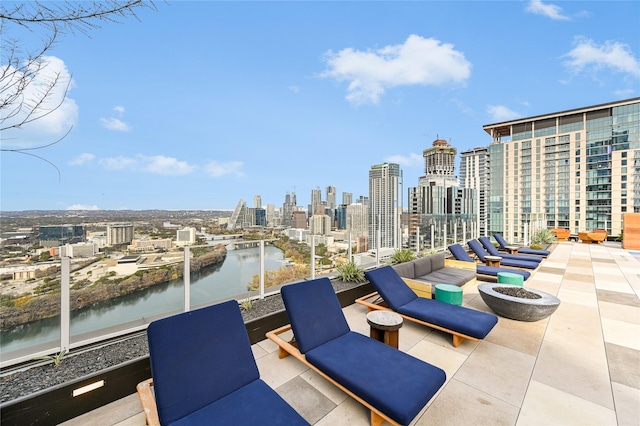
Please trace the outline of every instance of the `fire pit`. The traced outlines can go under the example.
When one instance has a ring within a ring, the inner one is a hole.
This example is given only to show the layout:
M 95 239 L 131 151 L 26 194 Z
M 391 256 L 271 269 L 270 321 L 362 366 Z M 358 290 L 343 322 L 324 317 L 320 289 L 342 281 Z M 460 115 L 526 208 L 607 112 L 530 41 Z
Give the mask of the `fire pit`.
M 552 295 L 539 290 L 511 285 L 495 284 L 479 284 L 478 290 L 484 302 L 497 314 L 507 318 L 522 321 L 537 321 L 545 318 L 552 314 L 558 307 L 560 303 L 560 299 Z

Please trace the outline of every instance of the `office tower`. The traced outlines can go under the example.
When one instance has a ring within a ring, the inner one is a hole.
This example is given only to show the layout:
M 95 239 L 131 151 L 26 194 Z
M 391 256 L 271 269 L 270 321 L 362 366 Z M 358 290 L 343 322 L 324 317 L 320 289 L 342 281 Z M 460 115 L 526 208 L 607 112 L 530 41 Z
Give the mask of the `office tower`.
M 486 227 L 486 197 L 487 173 L 486 163 L 488 148 L 484 147 L 478 147 L 462 152 L 461 151 L 460 174 L 460 185 L 464 188 L 471 188 L 476 189 L 477 195 L 476 210 L 476 214 L 478 218 L 478 231 L 480 236 L 487 236 Z
M 362 204 L 352 204 L 347 206 L 346 211 L 346 229 L 351 230 L 353 238 L 359 237 L 368 238 L 369 230 L 369 209 L 368 205 Z
M 273 204 L 267 204 L 266 207 L 266 218 L 267 226 L 274 226 L 275 209 L 275 205 Z
M 353 203 L 353 194 L 350 192 L 342 192 L 342 204 L 347 205 L 349 205 Z
M 425 176 L 421 177 L 421 185 L 427 185 L 435 183 L 435 185 L 441 185 L 446 187 L 457 186 L 458 184 L 455 174 L 455 158 L 457 150 L 450 145 L 446 140 L 438 139 L 432 143 L 432 147 L 428 148 L 423 151 L 423 155 L 425 162 Z
M 133 239 L 134 235 L 134 229 L 133 224 L 129 223 L 118 223 L 116 224 L 111 224 L 107 225 L 107 245 L 111 246 L 115 245 L 124 244 L 130 244 Z
M 176 245 L 190 245 L 195 244 L 196 240 L 196 229 L 192 227 L 186 227 L 176 231 Z
M 333 211 L 336 207 L 336 199 L 337 195 L 336 188 L 335 186 L 328 186 L 326 189 L 326 194 L 327 208 Z
M 295 211 L 297 206 L 296 203 L 296 198 L 295 193 L 287 193 L 285 197 L 285 201 L 282 208 L 281 215 L 281 222 L 282 226 L 287 227 L 292 226 L 292 216 L 294 209 Z
M 246 212 L 247 209 L 246 204 L 243 199 L 240 199 L 229 220 L 227 224 L 227 230 L 241 229 L 243 225 Z
M 262 208 L 255 208 L 255 216 L 256 222 L 255 220 L 255 225 L 265 227 L 263 226 L 267 226 L 266 210 Z
M 57 247 L 62 245 L 83 242 L 85 241 L 86 230 L 84 225 L 50 225 L 48 226 L 40 226 L 38 233 L 39 244 L 44 247 Z
M 401 182 L 401 176 L 400 165 L 393 163 L 385 163 L 372 166 L 369 172 L 369 246 L 376 249 L 385 248 L 400 248 L 399 228 L 400 202 L 400 194 L 399 190 Z
M 254 207 L 258 209 L 258 208 L 262 208 L 262 200 L 260 195 L 255 195 L 254 198 Z
M 369 206 L 369 198 L 370 197 L 361 195 L 362 196 L 359 196 L 357 201 L 355 202 L 358 204 L 362 204 L 368 206 Z
M 309 220 L 309 233 L 312 235 L 327 235 L 331 230 L 331 218 L 327 215 L 313 215 Z
M 336 209 L 336 227 L 340 230 L 347 229 L 347 218 L 346 220 L 347 205 L 345 204 L 340 204 Z
M 296 210 L 292 212 L 292 221 L 291 226 L 292 228 L 301 229 L 307 229 L 307 218 L 306 213 L 302 210 Z
M 605 228 L 610 235 L 619 235 L 622 230 L 622 215 L 627 212 L 640 212 L 640 108 L 640 98 L 629 99 L 546 114 L 482 126 L 492 139 L 487 158 L 488 182 L 487 233 L 501 232 L 514 240 L 524 240 L 524 229 L 553 228 L 567 228 L 573 233 Z
M 320 188 L 317 187 L 311 190 L 311 201 L 308 207 L 308 213 L 309 217 L 315 214 L 324 214 L 324 207 L 322 203 L 322 196 Z

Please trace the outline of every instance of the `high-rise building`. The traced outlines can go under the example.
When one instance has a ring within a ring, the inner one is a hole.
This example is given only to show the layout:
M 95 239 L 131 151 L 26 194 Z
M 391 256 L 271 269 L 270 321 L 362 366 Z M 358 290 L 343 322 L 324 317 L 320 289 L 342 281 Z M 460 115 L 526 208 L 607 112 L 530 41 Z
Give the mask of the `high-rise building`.
M 297 210 L 292 212 L 292 219 L 291 226 L 292 228 L 301 229 L 307 229 L 307 218 L 306 213 L 302 210 Z
M 255 195 L 254 198 L 254 207 L 257 209 L 262 208 L 262 200 L 261 195 Z
M 326 189 L 326 194 L 327 208 L 333 210 L 335 209 L 337 204 L 336 203 L 337 194 L 335 186 L 328 186 Z
M 346 211 L 346 229 L 351 230 L 353 238 L 359 237 L 368 238 L 369 230 L 369 209 L 368 205 L 362 204 L 352 204 L 347 206 Z
M 353 194 L 350 192 L 342 192 L 342 204 L 347 205 L 349 205 L 353 203 Z
M 129 223 L 119 223 L 115 224 L 111 224 L 107 225 L 107 245 L 111 246 L 115 245 L 124 244 L 130 244 L 134 237 L 134 228 L 133 224 Z
M 331 218 L 327 215 L 313 215 L 309 220 L 309 231 L 311 235 L 327 235 L 331 230 Z
M 40 226 L 38 237 L 40 244 L 44 247 L 56 247 L 68 244 L 83 242 L 85 241 L 86 230 L 84 225 L 50 225 L 48 226 Z
M 486 228 L 486 213 L 485 208 L 486 200 L 485 196 L 487 180 L 487 173 L 486 162 L 488 150 L 486 147 L 477 147 L 466 151 L 461 152 L 460 173 L 460 185 L 464 188 L 471 188 L 475 189 L 478 197 L 476 204 L 476 214 L 478 218 L 478 227 L 479 235 L 483 236 L 487 235 Z
M 176 245 L 191 245 L 195 244 L 196 240 L 196 229 L 192 227 L 185 227 L 187 228 L 177 230 L 176 239 Z
M 295 193 L 287 193 L 285 197 L 285 201 L 282 208 L 281 213 L 281 226 L 288 227 L 292 226 L 292 219 L 293 219 L 292 215 L 297 206 Z
M 240 199 L 234 211 L 229 219 L 227 226 L 228 230 L 238 229 L 242 228 L 245 221 L 245 217 L 247 210 L 246 204 L 243 199 Z
M 450 145 L 446 140 L 438 139 L 433 142 L 432 147 L 428 148 L 423 151 L 423 155 L 425 162 L 425 176 L 421 177 L 421 185 L 425 186 L 430 184 L 441 185 L 446 187 L 457 186 L 457 179 L 455 175 L 455 159 L 457 150 Z
M 482 126 L 492 139 L 492 143 L 488 148 L 487 167 L 488 171 L 487 194 L 487 234 L 499 232 L 507 235 L 509 240 L 523 240 L 525 228 L 534 231 L 538 228 L 567 228 L 573 233 L 605 228 L 610 235 L 619 235 L 622 230 L 623 213 L 640 211 L 640 98 L 624 100 L 563 111 Z
M 369 174 L 369 246 L 376 249 L 385 248 L 400 248 L 399 222 L 400 218 L 400 188 L 402 177 L 400 167 L 397 163 L 383 163 L 371 167 Z

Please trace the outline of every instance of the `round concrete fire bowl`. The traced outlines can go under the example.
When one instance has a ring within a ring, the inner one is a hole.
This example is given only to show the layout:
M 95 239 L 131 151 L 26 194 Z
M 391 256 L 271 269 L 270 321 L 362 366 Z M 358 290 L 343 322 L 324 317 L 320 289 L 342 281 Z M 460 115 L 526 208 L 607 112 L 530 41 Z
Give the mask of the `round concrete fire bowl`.
M 515 320 L 532 322 L 543 319 L 551 315 L 558 307 L 561 301 L 556 297 L 548 293 L 539 290 L 512 285 L 498 284 L 487 283 L 478 285 L 479 292 L 484 302 L 498 315 Z M 525 297 L 516 297 L 518 294 Z

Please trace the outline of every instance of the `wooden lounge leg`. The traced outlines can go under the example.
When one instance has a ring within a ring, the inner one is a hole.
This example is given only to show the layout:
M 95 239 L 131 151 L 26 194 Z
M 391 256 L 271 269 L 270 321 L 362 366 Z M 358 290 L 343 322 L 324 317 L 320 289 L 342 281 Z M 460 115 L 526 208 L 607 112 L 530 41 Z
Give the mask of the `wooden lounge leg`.
M 453 337 L 453 346 L 455 347 L 457 347 L 464 341 L 464 337 L 454 334 Z
M 370 421 L 371 426 L 381 426 L 385 421 L 386 420 L 377 413 L 373 411 L 371 411 L 371 423 Z

